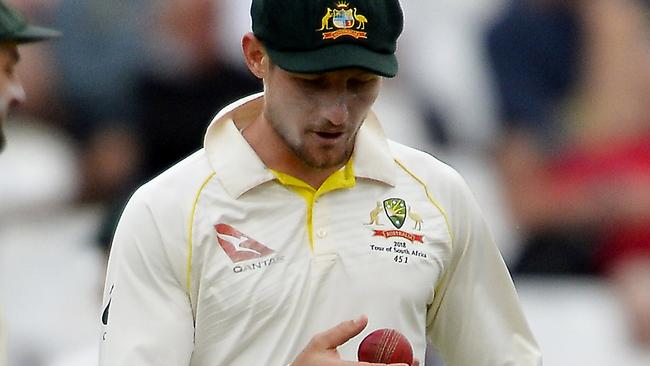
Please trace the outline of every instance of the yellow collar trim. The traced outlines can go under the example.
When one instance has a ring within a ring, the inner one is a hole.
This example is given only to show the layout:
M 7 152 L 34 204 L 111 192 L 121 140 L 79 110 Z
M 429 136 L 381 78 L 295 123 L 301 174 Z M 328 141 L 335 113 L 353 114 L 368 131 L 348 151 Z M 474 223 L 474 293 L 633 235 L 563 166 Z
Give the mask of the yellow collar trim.
M 269 169 L 276 177 L 280 183 L 286 186 L 307 190 L 313 192 L 316 197 L 326 193 L 339 189 L 344 189 L 353 187 L 356 183 L 352 159 L 350 159 L 343 168 L 338 170 L 330 175 L 317 190 L 312 187 L 307 183 L 295 177 L 272 169 Z

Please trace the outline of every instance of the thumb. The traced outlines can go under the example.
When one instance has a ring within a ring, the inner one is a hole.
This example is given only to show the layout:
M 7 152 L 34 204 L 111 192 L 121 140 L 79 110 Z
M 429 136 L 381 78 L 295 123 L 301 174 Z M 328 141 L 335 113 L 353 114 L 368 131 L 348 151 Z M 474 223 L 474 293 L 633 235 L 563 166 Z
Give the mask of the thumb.
M 314 336 L 312 345 L 320 349 L 334 349 L 348 341 L 350 339 L 359 334 L 367 325 L 368 319 L 365 315 L 363 315 L 355 320 L 343 321 L 336 326 Z

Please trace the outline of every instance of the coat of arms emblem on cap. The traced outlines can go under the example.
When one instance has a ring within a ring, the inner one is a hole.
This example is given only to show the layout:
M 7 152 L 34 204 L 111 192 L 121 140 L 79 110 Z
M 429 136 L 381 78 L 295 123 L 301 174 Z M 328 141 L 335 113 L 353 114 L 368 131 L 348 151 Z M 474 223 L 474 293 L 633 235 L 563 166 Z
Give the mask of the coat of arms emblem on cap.
M 333 9 L 328 7 L 325 14 L 321 20 L 321 27 L 315 31 L 322 31 L 323 40 L 332 40 L 343 36 L 347 36 L 359 39 L 367 39 L 367 32 L 363 31 L 368 20 L 364 15 L 358 13 L 357 8 L 350 8 L 350 4 L 344 1 L 339 1 Z

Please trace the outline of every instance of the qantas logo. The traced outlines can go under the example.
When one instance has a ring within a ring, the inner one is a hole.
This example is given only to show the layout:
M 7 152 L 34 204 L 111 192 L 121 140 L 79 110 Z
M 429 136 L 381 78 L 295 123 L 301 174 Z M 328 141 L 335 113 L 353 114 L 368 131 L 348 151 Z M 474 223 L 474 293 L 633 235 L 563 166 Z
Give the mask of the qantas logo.
M 217 239 L 219 244 L 234 264 L 237 263 L 253 259 L 265 257 L 273 254 L 276 252 L 239 231 L 231 226 L 226 224 L 215 224 L 215 228 L 217 235 Z

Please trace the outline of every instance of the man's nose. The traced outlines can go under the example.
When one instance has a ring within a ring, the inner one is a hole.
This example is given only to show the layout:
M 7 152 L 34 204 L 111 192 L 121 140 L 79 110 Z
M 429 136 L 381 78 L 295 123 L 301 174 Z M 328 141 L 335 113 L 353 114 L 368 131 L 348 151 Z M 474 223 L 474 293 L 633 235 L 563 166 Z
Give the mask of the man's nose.
M 326 105 L 324 109 L 325 118 L 330 121 L 334 125 L 339 126 L 346 123 L 348 119 L 349 115 L 348 103 L 345 96 L 339 95 Z
M 18 78 L 16 81 L 12 83 L 9 89 L 9 93 L 11 100 L 10 102 L 12 106 L 16 106 L 24 103 L 26 99 L 26 95 L 22 84 Z

